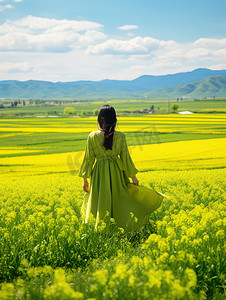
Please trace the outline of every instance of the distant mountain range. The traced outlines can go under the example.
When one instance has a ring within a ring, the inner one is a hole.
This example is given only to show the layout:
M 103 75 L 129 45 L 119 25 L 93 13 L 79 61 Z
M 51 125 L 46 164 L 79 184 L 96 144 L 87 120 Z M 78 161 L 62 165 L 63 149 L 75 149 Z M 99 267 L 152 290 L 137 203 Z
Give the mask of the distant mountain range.
M 190 72 L 179 73 L 159 76 L 145 75 L 130 81 L 113 80 L 91 81 L 58 82 L 54 83 L 53 82 L 32 80 L 26 81 L 13 81 L 15 80 L 0 81 L 0 98 L 6 98 L 4 99 L 15 98 L 44 99 L 58 98 L 88 99 L 119 97 L 126 98 L 130 97 L 135 98 L 143 97 L 158 98 L 171 96 L 176 97 L 181 97 L 185 96 L 192 97 L 226 97 L 226 70 L 215 70 L 205 69 L 201 68 Z
M 159 97 L 183 97 L 183 96 L 192 98 L 213 97 L 225 97 L 226 99 L 226 76 L 218 75 L 214 75 L 200 81 L 178 86 L 174 88 L 159 89 L 147 92 L 145 92 L 141 93 L 141 96 L 148 97 L 148 98 Z

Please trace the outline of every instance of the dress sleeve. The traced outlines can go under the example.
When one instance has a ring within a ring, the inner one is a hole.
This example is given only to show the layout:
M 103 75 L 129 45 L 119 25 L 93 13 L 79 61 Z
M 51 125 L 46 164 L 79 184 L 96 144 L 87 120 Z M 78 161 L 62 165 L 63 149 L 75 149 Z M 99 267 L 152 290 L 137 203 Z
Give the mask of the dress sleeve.
M 85 151 L 82 163 L 79 171 L 78 174 L 79 177 L 88 178 L 90 177 L 92 170 L 93 165 L 95 160 L 95 156 L 91 142 L 91 139 L 89 134 L 88 136 Z
M 135 166 L 130 155 L 127 144 L 125 134 L 123 137 L 122 148 L 120 153 L 120 157 L 122 161 L 125 168 L 125 172 L 126 176 L 131 178 L 137 174 L 138 172 L 138 171 Z

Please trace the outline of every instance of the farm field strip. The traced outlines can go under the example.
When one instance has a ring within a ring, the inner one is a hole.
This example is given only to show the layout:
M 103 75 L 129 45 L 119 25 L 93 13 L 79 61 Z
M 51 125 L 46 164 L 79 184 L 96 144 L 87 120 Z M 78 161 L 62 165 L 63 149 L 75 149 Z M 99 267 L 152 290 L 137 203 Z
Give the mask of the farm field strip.
M 219 128 L 221 129 L 216 128 L 216 130 L 213 128 L 207 128 L 210 130 L 205 130 L 205 128 L 190 127 L 186 128 L 186 127 L 181 128 L 180 126 L 171 128 L 168 127 L 170 126 L 156 126 L 154 127 L 149 124 L 149 126 L 145 127 L 145 129 L 143 125 L 139 126 L 136 126 L 132 127 L 128 125 L 126 127 L 126 125 L 118 127 L 120 131 L 129 132 L 159 132 L 166 133 L 181 132 L 198 133 L 196 132 L 203 133 L 211 133 L 221 134 L 219 133 L 225 134 L 226 132 L 226 128 Z M 34 133 L 86 133 L 88 134 L 89 132 L 97 130 L 98 129 L 94 126 L 87 126 L 83 127 L 77 126 L 79 127 L 69 128 L 45 128 L 47 127 L 40 128 L 42 127 L 34 128 L 7 128 L 1 129 L 1 132 L 15 132 L 24 133 L 22 132 L 29 133 L 27 132 Z
M 139 171 L 151 169 L 171 169 L 180 168 L 184 169 L 187 163 L 188 169 L 196 167 L 209 168 L 212 166 L 216 165 L 216 167 L 226 167 L 226 155 L 225 151 L 226 145 L 226 138 L 218 138 L 216 139 L 193 140 L 185 141 L 162 143 L 149 145 L 130 146 L 129 149 L 132 157 Z M 2 173 L 7 172 L 7 168 L 14 167 L 20 172 L 23 172 L 23 168 L 18 166 L 24 165 L 24 170 L 30 171 L 29 170 L 40 172 L 54 172 L 59 169 L 59 172 L 76 171 L 78 170 L 83 158 L 84 151 L 79 151 L 75 152 L 71 152 L 50 154 L 28 155 L 0 158 L 0 166 Z M 6 149 L 1 151 L 7 152 Z

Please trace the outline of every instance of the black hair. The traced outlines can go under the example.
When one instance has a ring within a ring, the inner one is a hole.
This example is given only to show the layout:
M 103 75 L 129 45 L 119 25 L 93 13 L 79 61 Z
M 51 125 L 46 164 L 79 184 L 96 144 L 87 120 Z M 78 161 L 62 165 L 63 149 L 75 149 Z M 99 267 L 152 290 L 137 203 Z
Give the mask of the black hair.
M 104 132 L 104 137 L 103 146 L 107 149 L 105 150 L 111 149 L 112 151 L 113 137 L 117 120 L 116 115 L 116 113 L 114 107 L 110 105 L 103 105 L 100 109 L 98 115 L 98 122 L 100 127 Z

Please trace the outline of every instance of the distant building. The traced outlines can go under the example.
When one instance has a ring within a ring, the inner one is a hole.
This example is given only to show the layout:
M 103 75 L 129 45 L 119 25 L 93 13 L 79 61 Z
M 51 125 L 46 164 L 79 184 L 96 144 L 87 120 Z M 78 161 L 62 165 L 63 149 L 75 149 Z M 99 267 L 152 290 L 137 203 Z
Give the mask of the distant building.
M 185 115 L 189 114 L 193 114 L 193 112 L 189 111 L 180 111 L 182 112 L 178 112 L 178 114 L 182 114 Z
M 142 110 L 137 110 L 133 112 L 135 113 L 139 113 L 148 114 L 152 114 L 156 111 L 154 110 L 144 109 Z

